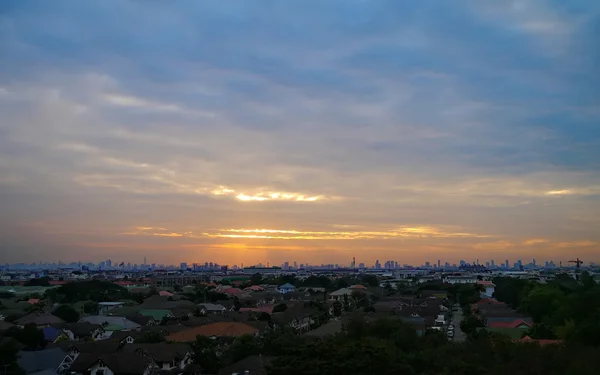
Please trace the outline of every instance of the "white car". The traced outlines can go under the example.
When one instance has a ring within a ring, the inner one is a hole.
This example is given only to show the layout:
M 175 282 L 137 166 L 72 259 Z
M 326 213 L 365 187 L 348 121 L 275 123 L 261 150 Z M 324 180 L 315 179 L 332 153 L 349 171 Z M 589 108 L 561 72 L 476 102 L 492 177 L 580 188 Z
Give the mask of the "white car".
M 448 337 L 452 338 L 454 336 L 454 332 L 452 331 L 448 331 L 447 334 Z

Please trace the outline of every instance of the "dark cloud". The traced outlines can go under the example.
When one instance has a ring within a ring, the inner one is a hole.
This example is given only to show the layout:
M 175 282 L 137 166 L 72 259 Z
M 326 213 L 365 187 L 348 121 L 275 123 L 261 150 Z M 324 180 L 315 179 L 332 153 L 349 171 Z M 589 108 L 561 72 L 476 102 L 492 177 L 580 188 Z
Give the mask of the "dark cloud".
M 532 238 L 556 251 L 590 251 L 589 243 L 599 242 L 597 232 L 600 189 L 599 77 L 596 27 L 600 11 L 596 2 L 561 3 L 540 1 L 508 3 L 476 0 L 457 4 L 398 1 L 316 1 L 214 2 L 110 1 L 5 1 L 0 8 L 0 205 L 4 248 L 2 260 L 17 261 L 26 256 L 77 258 L 83 248 L 86 260 L 111 254 L 133 259 L 145 251 L 168 262 L 212 257 L 223 262 L 278 261 L 292 256 L 321 262 L 374 247 L 367 257 L 394 258 L 395 251 L 447 256 L 450 248 L 465 259 L 475 252 L 520 251 L 541 254 L 542 248 L 523 248 L 523 242 Z M 388 231 L 399 226 L 444 228 L 451 225 L 465 232 L 486 234 L 475 242 L 442 238 L 406 243 L 395 240 L 294 243 L 290 240 L 189 238 L 124 235 L 141 226 L 168 228 L 173 234 L 223 228 L 263 228 L 326 231 L 337 225 L 355 225 L 363 231 Z M 331 249 L 329 258 L 321 250 Z

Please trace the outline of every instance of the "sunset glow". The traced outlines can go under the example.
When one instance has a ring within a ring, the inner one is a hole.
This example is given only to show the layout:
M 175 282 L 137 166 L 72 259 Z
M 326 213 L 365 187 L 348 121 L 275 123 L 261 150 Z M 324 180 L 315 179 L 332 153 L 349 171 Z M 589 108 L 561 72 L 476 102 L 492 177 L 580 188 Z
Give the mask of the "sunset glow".
M 520 6 L 504 1 L 438 2 L 433 8 L 419 2 L 323 1 L 293 4 L 209 1 L 171 2 L 115 1 L 81 1 L 74 7 L 65 1 L 12 1 L 0 18 L 2 68 L 0 72 L 0 262 L 121 261 L 162 263 L 279 264 L 286 261 L 348 264 L 354 257 L 367 264 L 382 261 L 410 262 L 537 259 L 600 261 L 600 115 L 598 99 L 596 8 L 532 1 Z

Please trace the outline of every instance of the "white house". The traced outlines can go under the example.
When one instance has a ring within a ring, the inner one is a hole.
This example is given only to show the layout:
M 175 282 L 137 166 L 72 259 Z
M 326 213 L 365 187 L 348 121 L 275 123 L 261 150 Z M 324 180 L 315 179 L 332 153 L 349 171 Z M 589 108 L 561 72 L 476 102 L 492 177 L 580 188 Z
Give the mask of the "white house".
M 473 284 L 477 283 L 478 280 L 476 276 L 447 276 L 444 280 L 444 282 L 451 284 Z
M 342 288 L 340 289 L 330 293 L 328 297 L 329 301 L 338 301 L 338 300 L 342 301 L 345 295 L 351 296 L 353 291 L 351 289 L 347 288 Z
M 227 310 L 223 305 L 217 304 L 208 303 L 198 304 L 199 311 L 201 315 L 216 314 L 221 314 L 223 313 Z
M 485 289 L 485 291 L 481 293 L 481 297 L 484 298 L 492 298 L 495 291 L 495 284 L 492 283 L 494 282 L 488 281 L 478 281 L 477 284 L 482 285 Z
M 98 305 L 99 314 L 102 315 L 109 311 L 113 309 L 120 308 L 125 304 L 122 302 L 99 302 Z
M 296 288 L 294 285 L 287 283 L 278 287 L 278 291 L 283 294 L 293 292 L 297 289 Z

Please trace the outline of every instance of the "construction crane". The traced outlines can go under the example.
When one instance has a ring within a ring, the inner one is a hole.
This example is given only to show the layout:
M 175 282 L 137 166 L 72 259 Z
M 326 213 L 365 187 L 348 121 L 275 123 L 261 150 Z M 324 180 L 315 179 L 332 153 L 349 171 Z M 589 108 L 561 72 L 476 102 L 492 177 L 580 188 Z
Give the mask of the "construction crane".
M 576 258 L 576 260 L 569 260 L 568 263 L 575 263 L 576 265 L 576 267 L 578 270 L 583 263 L 584 262 L 579 259 L 579 258 Z

